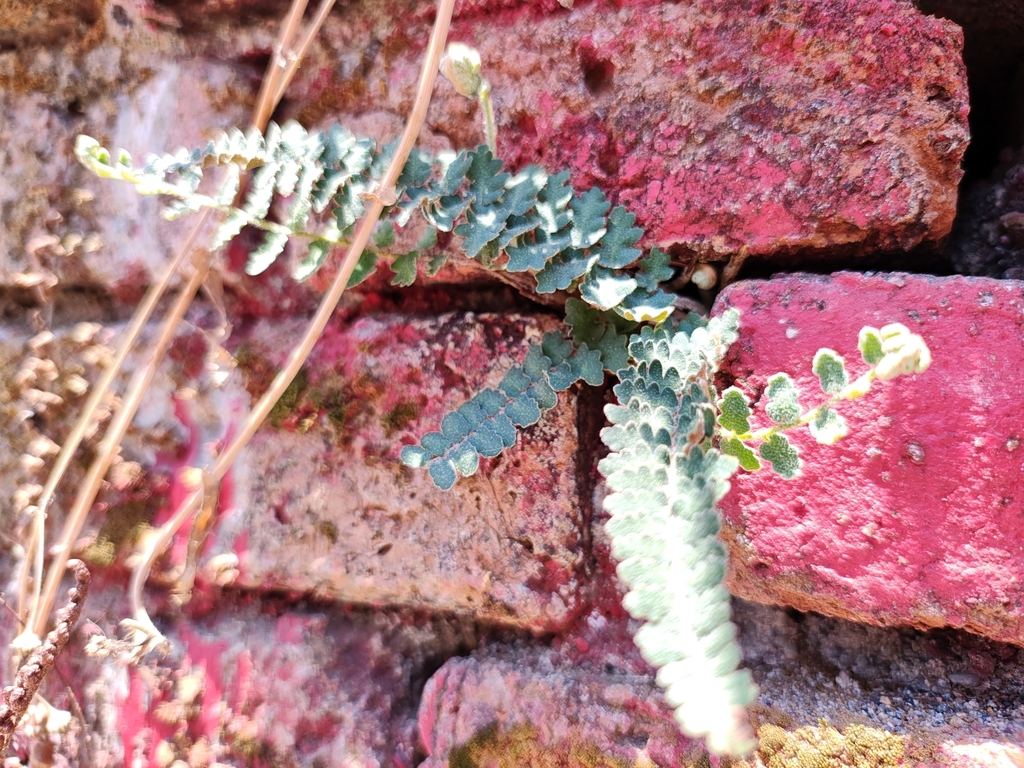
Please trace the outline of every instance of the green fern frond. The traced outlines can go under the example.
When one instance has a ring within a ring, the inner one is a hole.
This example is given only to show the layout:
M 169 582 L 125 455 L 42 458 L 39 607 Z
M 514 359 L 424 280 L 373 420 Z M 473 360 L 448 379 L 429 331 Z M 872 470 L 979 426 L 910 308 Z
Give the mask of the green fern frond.
M 493 457 L 514 444 L 518 428 L 531 426 L 540 419 L 542 411 L 552 409 L 557 404 L 557 394 L 581 379 L 595 385 L 604 381 L 599 352 L 589 350 L 585 344 L 576 349 L 558 333 L 547 333 L 539 345 L 531 345 L 522 365 L 510 369 L 496 389 L 485 389 L 442 419 L 441 431 L 424 434 L 418 446 L 404 446 L 400 461 L 411 467 L 426 466 L 434 482 L 442 489 L 450 489 L 459 475 L 468 476 L 476 472 L 481 457 Z
M 211 241 L 214 249 L 227 243 L 248 225 L 268 232 L 262 244 L 253 251 L 245 269 L 250 274 L 259 274 L 275 261 L 292 237 L 303 237 L 319 243 L 298 271 L 305 277 L 320 266 L 328 249 L 324 243 L 338 243 L 364 210 L 360 195 L 372 188 L 371 165 L 378 154 L 370 141 L 359 140 L 339 126 L 322 133 L 309 134 L 298 123 L 290 122 L 281 127 L 271 122 L 264 137 L 254 131 L 244 134 L 237 130 L 222 133 L 202 148 L 149 157 L 145 165 L 137 169 L 124 151 L 114 156 L 89 137 L 79 136 L 75 152 L 82 163 L 102 177 L 120 179 L 134 184 L 140 193 L 173 197 L 164 212 L 174 216 L 208 207 L 226 214 Z M 331 207 L 334 220 L 323 233 L 307 232 L 312 212 L 320 213 Z M 208 195 L 198 191 L 209 168 L 224 168 L 221 180 Z M 267 217 L 275 198 L 290 199 L 284 222 L 268 221 Z M 234 205 L 240 187 L 240 170 L 254 171 L 239 207 Z
M 785 478 L 800 473 L 800 457 L 781 431 L 807 423 L 816 440 L 830 444 L 847 432 L 845 422 L 832 405 L 866 394 L 873 380 L 926 371 L 932 357 L 924 341 L 899 324 L 862 329 L 859 348 L 871 370 L 850 383 L 843 359 L 829 349 L 816 355 L 812 368 L 828 401 L 802 414 L 794 381 L 783 373 L 768 380 L 766 412 L 774 425 L 751 432 L 749 404 L 740 389 L 732 388 L 716 399 L 712 381 L 727 348 L 737 337 L 738 314 L 731 310 L 708 322 L 691 313 L 672 323 L 675 297 L 660 287 L 674 275 L 669 256 L 655 247 L 645 255 L 637 246 L 644 234 L 629 211 L 612 205 L 598 188 L 575 194 L 567 170 L 553 175 L 534 165 L 510 175 L 487 147 L 433 158 L 414 150 L 397 180 L 395 204 L 385 209 L 371 250 L 363 252 L 349 285 L 372 275 L 382 252 L 395 245 L 394 226 L 405 226 L 417 211 L 429 225 L 426 236 L 409 253 L 391 254 L 394 286 L 414 283 L 421 258 L 428 260 L 426 273 L 435 274 L 450 256 L 435 250 L 437 231 L 454 232 L 466 255 L 489 268 L 534 275 L 539 293 L 570 292 L 565 308 L 572 341 L 550 332 L 492 389 L 484 390 L 443 418 L 439 429 L 401 451 L 404 464 L 426 468 L 441 489 L 477 471 L 481 457 L 493 457 L 514 444 L 518 429 L 534 424 L 577 381 L 600 385 L 608 371 L 620 379 L 614 390 L 618 403 L 604 409 L 611 425 L 600 434 L 611 453 L 598 465 L 612 492 L 604 502 L 618 574 L 629 590 L 623 605 L 644 624 L 635 637 L 686 734 L 705 738 L 712 753 L 742 756 L 756 746 L 744 710 L 758 693 L 748 673 L 738 670 L 740 656 L 725 589 L 726 551 L 717 538 L 720 522 L 716 507 L 738 465 L 753 472 L 765 462 Z M 78 137 L 75 154 L 96 175 L 128 181 L 141 193 L 171 197 L 164 211 L 169 218 L 211 207 L 223 214 L 212 247 L 224 246 L 249 225 L 267 233 L 249 257 L 246 271 L 254 275 L 269 267 L 295 236 L 307 241 L 307 252 L 294 272 L 302 280 L 321 267 L 335 246 L 345 245 L 395 151 L 395 143 L 381 149 L 337 126 L 316 135 L 291 122 L 259 132 L 226 131 L 201 148 L 151 157 L 138 169 L 125 151 L 112 153 L 87 136 Z M 283 221 L 269 220 L 276 200 Z M 242 172 L 252 172 L 244 188 Z
M 619 561 L 618 574 L 629 590 L 623 604 L 634 617 L 645 622 L 634 639 L 646 659 L 659 670 L 657 677 L 682 729 L 691 736 L 705 737 L 712 753 L 741 755 L 755 747 L 744 709 L 757 695 L 748 672 L 737 670 L 741 656 L 730 619 L 729 596 L 723 585 L 727 554 L 717 537 L 720 524 L 715 504 L 725 495 L 738 462 L 710 446 L 715 417 L 712 378 L 729 344 L 736 338 L 737 314 L 732 311 L 705 324 L 686 323 L 645 328 L 630 338 L 629 353 L 633 365 L 619 372 L 621 382 L 614 388 L 619 404 L 605 407 L 610 426 L 602 431 L 602 439 L 613 452 L 598 465 L 613 493 L 606 499 L 613 556 Z
M 566 323 L 570 326 L 572 338 L 577 345 L 586 344 L 590 349 L 599 350 L 605 371 L 615 374 L 628 366 L 627 347 L 629 336 L 637 327 L 637 323 L 627 320 L 612 312 L 601 312 L 581 300 L 571 298 L 566 301 Z
M 477 149 L 435 158 L 413 151 L 399 177 L 396 191 L 398 203 L 385 210 L 383 221 L 403 227 L 417 209 L 434 230 L 456 233 L 467 256 L 492 268 L 535 274 L 538 292 L 577 291 L 583 300 L 600 310 L 610 310 L 633 322 L 662 322 L 673 310 L 673 297 L 657 287 L 673 275 L 667 255 L 654 248 L 645 258 L 636 246 L 643 234 L 629 211 L 611 205 L 599 188 L 576 194 L 568 183 L 568 171 L 552 175 L 535 165 L 510 176 L 485 145 Z M 364 210 L 364 197 L 374 189 L 394 150 L 393 144 L 380 149 L 337 126 L 320 133 L 309 133 L 295 122 L 269 125 L 265 136 L 233 130 L 220 134 L 203 147 L 151 157 L 142 168 L 135 168 L 126 152 L 113 156 L 89 137 L 79 137 L 76 149 L 80 161 L 99 175 L 132 182 L 141 193 L 173 197 L 164 210 L 173 217 L 210 207 L 225 213 L 213 239 L 213 247 L 222 247 L 249 225 L 267 232 L 263 241 L 251 254 L 245 270 L 252 275 L 264 271 L 284 250 L 292 236 L 307 240 L 308 252 L 295 271 L 296 278 L 306 278 L 322 265 L 333 244 L 343 244 Z M 199 188 L 211 167 L 224 168 L 210 192 L 201 192 Z M 288 201 L 283 221 L 268 220 L 276 198 Z M 241 201 L 236 205 L 242 170 L 253 171 Z M 401 284 L 411 279 L 410 256 L 399 262 Z M 330 212 L 326 226 L 312 218 Z M 441 255 L 430 266 L 435 272 L 446 257 Z

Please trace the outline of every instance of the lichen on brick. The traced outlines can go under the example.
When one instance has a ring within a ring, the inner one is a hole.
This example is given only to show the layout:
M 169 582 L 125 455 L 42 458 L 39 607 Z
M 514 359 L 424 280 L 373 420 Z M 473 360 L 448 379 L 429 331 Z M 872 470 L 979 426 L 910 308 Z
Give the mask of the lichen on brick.
M 548 744 L 541 738 L 538 729 L 530 723 L 523 723 L 502 731 L 495 722 L 476 732 L 466 743 L 452 750 L 448 758 L 448 768 L 518 768 L 529 765 L 533 768 L 555 768 L 568 765 L 583 768 L 655 768 L 652 762 L 641 757 L 634 761 L 605 756 L 593 745 L 571 742 Z
M 768 768 L 887 768 L 902 764 L 906 751 L 905 742 L 900 735 L 860 724 L 851 724 L 841 732 L 822 718 L 816 726 L 807 726 L 791 731 L 774 724 L 763 724 L 758 729 L 759 744 L 758 755 Z

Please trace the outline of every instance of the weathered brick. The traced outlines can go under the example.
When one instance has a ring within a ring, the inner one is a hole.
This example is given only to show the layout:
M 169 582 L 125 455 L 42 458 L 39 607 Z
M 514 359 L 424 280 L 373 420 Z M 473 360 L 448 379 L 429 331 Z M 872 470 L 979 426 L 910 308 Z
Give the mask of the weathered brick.
M 725 260 L 747 251 L 752 257 L 808 259 L 941 242 L 950 229 L 966 136 L 967 99 L 959 29 L 896 0 L 829 0 L 823 3 L 738 3 L 710 0 L 687 4 L 589 2 L 569 11 L 549 1 L 510 4 L 487 0 L 465 3 L 451 36 L 480 47 L 496 101 L 500 155 L 513 166 L 539 161 L 553 171 L 568 167 L 578 190 L 597 185 L 634 211 L 654 243 L 679 245 L 679 258 Z M 247 71 L 272 45 L 276 20 L 260 17 L 240 26 L 237 15 L 199 3 L 175 9 L 185 20 L 186 32 L 172 31 L 178 19 L 142 8 L 112 13 L 67 51 L 27 48 L 3 54 L 19 76 L 0 80 L 7 152 L 0 197 L 5 202 L 0 244 L 11 256 L 10 272 L 53 273 L 66 286 L 100 288 L 132 301 L 184 236 L 188 223 L 162 223 L 155 198 L 139 199 L 128 186 L 91 179 L 71 158 L 74 135 L 83 130 L 138 156 L 202 143 L 212 130 L 246 123 L 257 85 Z M 413 94 L 434 4 L 409 2 L 398 11 L 405 22 L 396 28 L 375 4 L 353 6 L 331 18 L 303 65 L 278 118 L 296 117 L 313 128 L 336 122 L 383 142 L 399 134 Z M 292 284 L 285 261 L 257 281 L 240 274 L 250 243 L 244 236 L 227 255 L 226 283 L 241 312 L 281 314 L 308 309 L 316 289 Z M 440 82 L 421 142 L 428 151 L 475 146 L 482 140 L 477 107 Z
M 725 375 L 758 399 L 769 376 L 781 370 L 795 377 L 809 406 L 820 389 L 809 368 L 816 349 L 829 346 L 844 355 L 852 372 L 864 369 L 856 345 L 861 326 L 901 322 L 926 339 L 935 360 L 924 375 L 876 383 L 869 395 L 839 407 L 849 423 L 849 436 L 833 447 L 817 446 L 804 430 L 793 435 L 805 461 L 801 477 L 788 482 L 769 472 L 739 473 L 722 505 L 732 560 L 729 586 L 741 597 L 875 623 L 962 627 L 1000 640 L 1024 644 L 1024 493 L 1021 444 L 1024 283 L 977 278 L 839 274 L 829 277 L 799 275 L 736 284 L 721 295 L 715 308 L 737 307 L 741 312 L 741 335 L 726 365 Z
M 304 387 L 293 390 L 251 444 L 234 477 L 237 513 L 222 520 L 218 547 L 239 553 L 241 575 L 238 585 L 250 589 L 303 591 L 325 599 L 471 613 L 481 619 L 548 631 L 564 626 L 579 610 L 578 586 L 585 560 L 583 526 L 585 515 L 576 474 L 576 399 L 569 393 L 534 427 L 522 433 L 516 446 L 495 459 L 482 461 L 482 471 L 445 492 L 434 487 L 428 473 L 403 467 L 398 460 L 401 446 L 440 426 L 442 416 L 485 386 L 493 386 L 552 322 L 519 316 L 452 314 L 433 319 L 388 316 L 359 319 L 349 327 L 330 327 L 305 368 Z M 253 389 L 261 386 L 300 333 L 298 322 L 259 324 L 237 353 Z
M 100 709 L 109 725 L 116 723 L 116 733 L 109 733 L 99 724 L 93 738 L 106 744 L 119 738 L 124 750 L 122 765 L 156 765 L 163 754 L 195 764 L 253 762 L 265 764 L 364 766 L 411 765 L 415 747 L 414 704 L 409 694 L 412 666 L 395 637 L 399 622 L 390 617 L 351 617 L 340 621 L 324 614 L 288 611 L 262 613 L 258 607 L 240 608 L 221 604 L 210 619 L 179 622 L 167 633 L 175 648 L 172 657 L 141 667 L 122 670 L 109 698 L 100 697 Z M 120 762 L 111 754 L 108 766 Z M 195 759 L 200 750 L 206 760 Z
M 561 663 L 555 653 L 540 649 L 515 651 L 497 650 L 467 658 L 450 659 L 427 683 L 419 709 L 420 736 L 430 756 L 423 768 L 463 764 L 485 765 L 505 758 L 509 765 L 533 765 L 545 768 L 561 765 L 686 765 L 701 753 L 700 747 L 680 734 L 651 676 L 643 675 L 616 675 Z
M 586 3 L 570 10 L 539 10 L 533 2 L 509 9 L 464 7 L 464 16 L 453 23 L 451 38 L 478 46 L 496 103 L 499 155 L 514 166 L 536 161 L 555 171 L 567 167 L 578 190 L 597 185 L 635 212 L 654 243 L 680 245 L 687 255 L 722 261 L 745 251 L 755 257 L 802 259 L 938 243 L 949 233 L 955 211 L 961 159 L 968 142 L 966 76 L 960 56 L 962 37 L 957 25 L 921 14 L 907 3 L 890 0 L 840 0 L 770 3 L 703 0 L 695 3 Z M 314 52 L 297 80 L 289 110 L 301 119 L 326 122 L 352 112 L 363 131 L 393 135 L 413 95 L 416 64 L 423 48 L 429 13 L 393 32 L 367 67 L 365 56 L 376 29 L 373 10 L 355 10 L 348 24 L 324 29 L 324 49 Z M 445 136 L 458 148 L 483 141 L 476 107 L 441 82 L 428 115 L 431 142 Z M 512 38 L 517 55 L 507 55 Z

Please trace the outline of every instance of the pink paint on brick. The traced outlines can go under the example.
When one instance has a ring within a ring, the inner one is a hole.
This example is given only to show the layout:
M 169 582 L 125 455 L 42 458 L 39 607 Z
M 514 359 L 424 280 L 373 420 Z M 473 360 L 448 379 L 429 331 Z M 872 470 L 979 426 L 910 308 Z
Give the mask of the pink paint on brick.
M 853 375 L 865 369 L 855 344 L 861 326 L 900 322 L 925 338 L 935 359 L 927 374 L 875 384 L 869 395 L 839 408 L 850 424 L 850 435 L 833 447 L 817 446 L 805 431 L 794 436 L 804 459 L 803 475 L 791 482 L 767 472 L 738 474 L 722 506 L 733 559 L 730 586 L 739 596 L 876 623 L 961 627 L 1005 641 L 1024 643 L 1024 382 L 1024 283 L 983 279 L 838 274 L 830 278 L 799 275 L 734 285 L 720 296 L 715 311 L 731 306 L 741 310 L 741 334 L 724 372 L 756 400 L 771 373 L 786 371 L 799 382 L 807 405 L 820 390 L 809 368 L 816 349 L 829 346 L 843 354 Z
M 387 315 L 331 324 L 306 365 L 306 387 L 283 414 L 258 432 L 245 456 L 242 514 L 223 518 L 218 530 L 218 552 L 246 531 L 245 552 L 235 551 L 241 565 L 236 587 L 264 592 L 285 589 L 347 602 L 468 613 L 483 619 L 544 633 L 566 628 L 585 608 L 579 592 L 586 562 L 583 513 L 576 477 L 575 394 L 570 392 L 535 426 L 523 432 L 515 446 L 493 459 L 483 459 L 481 472 L 444 492 L 434 487 L 426 470 L 414 470 L 399 463 L 400 448 L 439 428 L 443 417 L 482 388 L 495 386 L 553 324 L 544 318 L 458 313 L 427 319 Z M 247 372 L 252 377 L 280 364 L 300 323 L 273 323 L 254 326 L 246 349 L 270 364 L 252 365 Z
M 451 38 L 479 48 L 497 105 L 499 155 L 513 170 L 535 162 L 554 172 L 567 167 L 577 191 L 599 186 L 615 202 L 626 205 L 648 231 L 648 244 L 678 245 L 685 257 L 724 260 L 745 247 L 753 257 L 809 259 L 939 243 L 948 235 L 954 215 L 961 160 L 968 141 L 966 76 L 961 58 L 962 34 L 954 23 L 927 16 L 899 0 L 838 0 L 762 3 L 709 0 L 681 4 L 580 2 L 571 11 L 480 0 L 453 22 Z M 410 63 L 420 55 L 430 12 L 424 10 L 422 35 L 411 28 L 396 30 L 384 45 L 391 53 L 355 79 L 368 95 L 359 112 L 402 113 L 411 95 Z M 476 109 L 442 80 L 426 120 L 434 134 L 428 140 L 461 149 L 478 146 L 483 139 Z M 293 109 L 319 102 L 330 90 L 319 77 L 323 66 L 309 66 L 309 79 L 300 71 L 294 86 Z M 356 31 L 331 48 L 361 47 Z M 516 56 L 507 56 L 509 40 L 515 40 Z M 377 125 L 390 138 L 391 123 Z

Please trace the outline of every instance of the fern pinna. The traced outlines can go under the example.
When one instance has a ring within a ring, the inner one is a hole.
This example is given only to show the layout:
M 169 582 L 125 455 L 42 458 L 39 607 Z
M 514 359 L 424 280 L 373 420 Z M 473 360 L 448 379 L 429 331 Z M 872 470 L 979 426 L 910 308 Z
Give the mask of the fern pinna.
M 485 146 L 436 159 L 414 151 L 398 180 L 395 198 L 381 219 L 375 249 L 364 252 L 350 284 L 365 280 L 394 239 L 394 231 L 419 211 L 431 228 L 411 252 L 390 255 L 395 285 L 411 285 L 424 258 L 427 273 L 435 273 L 449 256 L 431 249 L 436 231 L 454 232 L 467 256 L 492 269 L 533 274 L 538 293 L 570 292 L 565 305 L 568 334 L 548 333 L 495 388 L 482 391 L 442 420 L 440 429 L 401 451 L 405 464 L 425 468 L 442 489 L 477 471 L 481 457 L 494 457 L 514 443 L 518 429 L 533 425 L 574 382 L 602 385 L 606 371 L 619 379 L 602 438 L 611 452 L 598 466 L 612 491 L 605 503 L 618 575 L 629 590 L 623 603 L 643 625 L 635 636 L 686 733 L 705 738 L 712 753 L 740 756 L 755 747 L 744 709 L 757 693 L 749 674 L 738 670 L 740 656 L 725 588 L 726 552 L 718 540 L 719 516 L 716 507 L 738 466 L 753 470 L 762 466 L 753 449 L 779 473 L 791 477 L 799 471 L 799 458 L 780 431 L 807 423 L 819 442 L 834 442 L 846 429 L 831 407 L 836 401 L 864 395 L 873 379 L 925 370 L 930 359 L 924 343 L 900 325 L 862 331 L 861 352 L 872 369 L 848 385 L 841 357 L 826 349 L 813 365 L 829 401 L 801 415 L 792 381 L 782 374 L 769 380 L 767 413 L 774 426 L 752 432 L 746 395 L 732 387 L 717 399 L 712 379 L 738 328 L 735 311 L 707 321 L 690 314 L 677 323 L 672 318 L 674 296 L 659 287 L 674 274 L 666 254 L 655 248 L 645 254 L 637 246 L 643 234 L 628 211 L 611 205 L 598 188 L 578 194 L 567 184 L 568 172 L 552 175 L 533 165 L 511 176 Z M 333 246 L 346 243 L 393 152 L 336 127 L 312 135 L 295 123 L 269 127 L 266 133 L 229 131 L 199 149 L 152 157 L 139 169 L 123 151 L 113 155 L 89 137 L 78 137 L 77 157 L 98 175 L 132 182 L 140 193 L 172 197 L 164 213 L 171 217 L 208 207 L 224 213 L 212 245 L 223 246 L 248 225 L 266 231 L 264 241 L 251 253 L 245 270 L 253 275 L 267 269 L 293 238 L 305 241 L 305 255 L 294 271 L 302 279 L 320 267 Z M 267 219 L 275 196 L 288 200 L 282 222 Z M 236 205 L 242 170 L 254 170 L 240 205 Z M 213 189 L 199 191 L 211 168 L 223 170 Z

